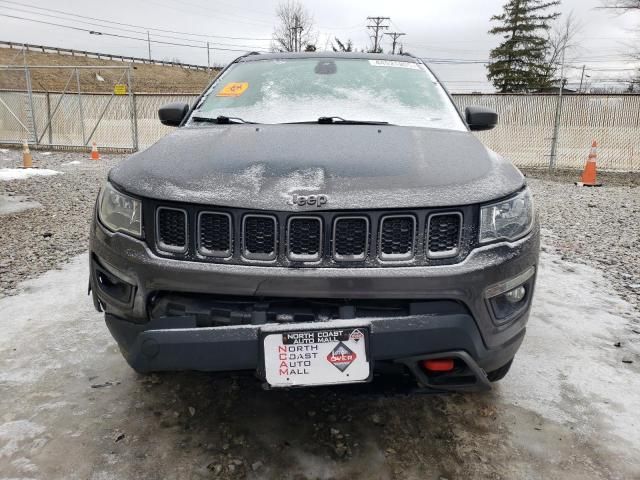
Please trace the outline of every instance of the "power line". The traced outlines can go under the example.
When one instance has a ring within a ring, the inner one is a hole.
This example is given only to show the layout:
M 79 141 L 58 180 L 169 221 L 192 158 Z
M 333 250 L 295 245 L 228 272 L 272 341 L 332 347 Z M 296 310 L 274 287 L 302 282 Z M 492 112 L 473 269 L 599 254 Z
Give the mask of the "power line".
M 157 40 L 148 40 L 145 38 L 135 37 L 106 32 L 99 32 L 88 29 L 68 25 L 64 25 L 46 21 L 33 19 L 0 13 L 0 16 L 10 18 L 27 21 L 43 24 L 65 28 L 97 35 L 103 35 L 118 38 L 134 40 L 158 44 L 202 49 L 206 49 L 206 46 L 195 45 Z M 245 52 L 248 50 L 244 50 L 216 47 L 216 50 L 240 52 Z M 264 51 L 269 51 L 266 49 L 260 49 Z
M 390 17 L 367 17 L 367 21 L 373 22 L 373 25 L 367 25 L 367 28 L 375 31 L 373 36 L 374 40 L 373 52 L 377 54 L 380 50 L 379 42 L 380 36 L 380 31 L 389 28 L 389 25 L 384 23 L 390 20 Z
M 0 3 L 4 3 L 16 5 L 33 9 L 56 13 L 68 16 L 97 21 L 110 24 L 137 28 L 145 30 L 176 34 L 204 38 L 218 38 L 236 40 L 270 41 L 270 38 L 238 37 L 199 34 L 151 27 L 108 20 L 67 12 L 60 10 L 36 6 L 10 0 L 0 0 Z M 30 13 L 39 14 L 36 12 L 28 12 Z
M 95 23 L 84 21 L 81 23 L 84 25 L 89 25 L 101 28 L 106 28 L 138 34 L 148 34 L 151 29 L 148 29 L 144 31 L 135 30 L 127 28 L 111 26 L 102 24 L 103 23 L 110 23 L 107 21 L 97 20 L 102 23 Z M 0 8 L 10 9 L 10 11 L 17 11 L 27 13 L 31 15 L 36 15 L 61 20 L 67 22 L 78 22 L 78 20 L 65 18 L 57 15 L 46 14 L 46 13 L 33 12 L 26 10 L 13 7 L 6 7 L 0 4 Z M 169 35 L 154 33 L 152 34 L 156 37 L 165 38 L 191 42 L 200 42 L 200 40 Z M 262 48 L 253 46 L 211 42 L 213 44 L 225 47 L 256 48 Z M 144 27 L 135 27 L 139 29 Z M 4 0 L 0 0 L 1 3 Z

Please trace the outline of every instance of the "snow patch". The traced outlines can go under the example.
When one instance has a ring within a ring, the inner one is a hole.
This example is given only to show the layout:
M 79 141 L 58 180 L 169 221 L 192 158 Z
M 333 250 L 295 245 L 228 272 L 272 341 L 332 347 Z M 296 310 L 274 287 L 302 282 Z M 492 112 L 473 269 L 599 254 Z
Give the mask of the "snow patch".
M 0 181 L 20 180 L 25 179 L 36 176 L 51 176 L 59 174 L 62 174 L 62 172 L 46 169 L 22 169 L 2 168 L 0 171 Z
M 555 422 L 573 425 L 576 430 L 585 435 L 602 434 L 602 424 L 606 425 L 608 430 L 633 445 L 640 445 L 640 424 L 637 413 L 640 409 L 640 378 L 631 367 L 621 362 L 623 355 L 639 355 L 638 347 L 626 341 L 627 317 L 635 315 L 633 306 L 620 298 L 600 271 L 588 266 L 564 261 L 558 255 L 542 252 L 532 310 L 522 350 L 517 354 L 512 372 L 504 379 L 500 394 L 507 403 L 519 405 Z M 618 341 L 622 341 L 624 349 L 613 346 Z
M 4 441 L 4 445 L 0 449 L 0 457 L 10 457 L 21 451 L 22 449 L 20 444 L 34 439 L 46 431 L 45 427 L 26 420 L 18 420 L 5 423 L 0 426 L 0 441 Z
M 15 195 L 6 195 L 0 194 L 0 215 L 14 214 L 33 208 L 39 208 L 42 206 L 38 202 L 32 201 L 27 196 Z
M 62 163 L 61 166 L 78 165 L 82 163 L 81 161 L 75 160 L 74 161 L 66 162 L 67 163 Z

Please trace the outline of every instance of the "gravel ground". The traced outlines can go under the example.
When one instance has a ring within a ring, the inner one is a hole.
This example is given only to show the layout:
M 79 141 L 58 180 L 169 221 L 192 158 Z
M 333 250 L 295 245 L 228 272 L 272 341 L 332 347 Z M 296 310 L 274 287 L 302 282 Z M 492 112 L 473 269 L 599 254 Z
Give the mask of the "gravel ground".
M 0 216 L 0 297 L 13 293 L 17 284 L 23 280 L 33 277 L 58 266 L 70 257 L 87 250 L 90 217 L 100 183 L 106 176 L 108 170 L 124 157 L 106 155 L 99 161 L 91 161 L 88 154 L 58 152 L 54 153 L 33 151 L 34 166 L 59 171 L 63 174 L 47 177 L 34 177 L 24 180 L 0 181 L 0 197 L 18 198 L 22 197 L 40 204 L 42 208 L 31 208 L 21 212 Z M 0 149 L 0 168 L 16 168 L 22 164 L 22 155 L 20 150 Z M 65 165 L 72 161 L 81 163 Z
M 563 259 L 594 266 L 602 270 L 612 283 L 620 296 L 640 309 L 640 175 L 602 175 L 603 187 L 595 188 L 577 187 L 571 183 L 578 175 L 560 175 L 554 178 L 543 172 L 528 172 L 528 181 L 534 194 L 543 230 L 543 248 L 558 252 Z

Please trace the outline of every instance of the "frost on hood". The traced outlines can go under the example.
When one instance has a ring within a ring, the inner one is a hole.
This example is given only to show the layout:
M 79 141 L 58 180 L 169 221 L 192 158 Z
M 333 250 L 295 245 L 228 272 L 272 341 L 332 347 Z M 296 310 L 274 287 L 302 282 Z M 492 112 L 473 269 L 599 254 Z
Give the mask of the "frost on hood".
M 325 184 L 325 171 L 321 168 L 310 168 L 302 170 L 296 170 L 291 172 L 286 176 L 282 177 L 277 180 L 275 189 L 281 192 L 281 196 L 288 198 L 294 193 L 313 193 L 322 191 Z

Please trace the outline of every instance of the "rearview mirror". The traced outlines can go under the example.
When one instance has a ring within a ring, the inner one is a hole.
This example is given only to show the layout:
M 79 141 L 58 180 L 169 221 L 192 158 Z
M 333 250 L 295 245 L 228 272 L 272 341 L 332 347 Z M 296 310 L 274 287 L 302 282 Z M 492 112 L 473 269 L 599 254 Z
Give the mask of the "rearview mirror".
M 498 121 L 498 114 L 493 110 L 485 107 L 475 106 L 470 106 L 465 108 L 465 118 L 470 130 L 475 131 L 488 130 L 494 128 Z
M 179 102 L 172 103 L 162 106 L 158 111 L 158 115 L 160 120 L 163 125 L 172 126 L 179 126 L 183 120 L 186 116 L 189 110 L 189 105 L 185 103 Z

